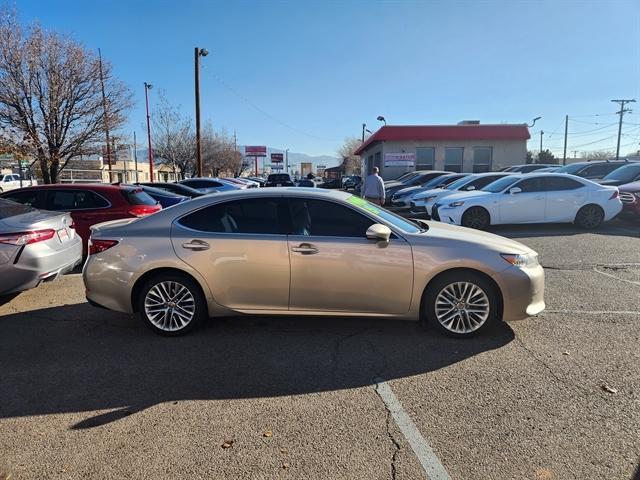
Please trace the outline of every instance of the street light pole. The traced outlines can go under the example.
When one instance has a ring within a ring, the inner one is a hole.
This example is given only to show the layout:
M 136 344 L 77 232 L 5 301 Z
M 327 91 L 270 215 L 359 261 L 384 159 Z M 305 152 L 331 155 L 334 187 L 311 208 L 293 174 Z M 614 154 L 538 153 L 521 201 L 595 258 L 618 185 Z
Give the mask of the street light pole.
M 290 149 L 288 147 L 285 151 L 285 172 L 289 173 L 288 172 L 288 153 Z
M 542 129 L 540 132 L 540 149 L 539 157 L 540 159 L 543 149 L 543 136 L 544 132 Z
M 150 124 L 150 118 L 149 107 L 148 92 L 152 87 L 152 85 L 144 81 L 146 106 L 147 124 L 148 149 L 149 173 L 150 177 L 149 181 L 153 183 L 154 179 L 153 165 L 154 161 L 153 156 L 151 135 Z
M 203 177 L 203 170 L 201 148 L 200 117 L 200 56 L 204 56 L 208 55 L 208 50 L 196 47 L 195 46 L 194 53 L 195 83 L 195 100 L 196 132 L 196 168 L 198 177 Z
M 135 130 L 133 135 L 134 143 L 134 152 L 135 174 L 135 178 L 137 184 L 139 181 L 138 171 L 137 150 L 137 144 L 136 133 Z
M 362 126 L 362 143 L 364 143 L 365 139 L 365 133 L 366 127 L 366 123 L 363 123 Z

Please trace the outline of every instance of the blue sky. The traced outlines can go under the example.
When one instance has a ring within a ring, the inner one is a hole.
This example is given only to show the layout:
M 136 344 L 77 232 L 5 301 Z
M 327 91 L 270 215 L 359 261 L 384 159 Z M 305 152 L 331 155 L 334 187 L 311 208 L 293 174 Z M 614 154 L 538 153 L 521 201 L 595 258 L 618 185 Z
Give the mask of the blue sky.
M 562 133 L 565 113 L 571 116 L 569 150 L 615 149 L 615 138 L 599 141 L 617 133 L 614 98 L 635 98 L 640 102 L 640 2 L 636 0 L 602 1 L 375 1 L 254 1 L 216 2 L 194 1 L 52 1 L 18 0 L 17 7 L 22 21 L 39 20 L 44 27 L 69 33 L 91 48 L 101 48 L 104 57 L 112 61 L 117 75 L 133 89 L 137 103 L 127 129 L 144 136 L 144 81 L 154 84 L 152 103 L 159 88 L 187 114 L 193 115 L 193 47 L 206 47 L 210 53 L 202 62 L 202 116 L 216 127 L 237 131 L 239 144 L 264 144 L 312 154 L 333 154 L 346 135 L 359 136 L 364 121 L 372 131 L 378 127 L 377 116 L 383 114 L 390 124 L 442 124 L 477 118 L 484 123 L 525 122 L 538 115 L 544 117 L 532 131 L 531 149 L 539 146 L 539 127 L 545 130 L 544 146 L 561 153 Z M 626 119 L 623 151 L 640 149 L 640 103 Z

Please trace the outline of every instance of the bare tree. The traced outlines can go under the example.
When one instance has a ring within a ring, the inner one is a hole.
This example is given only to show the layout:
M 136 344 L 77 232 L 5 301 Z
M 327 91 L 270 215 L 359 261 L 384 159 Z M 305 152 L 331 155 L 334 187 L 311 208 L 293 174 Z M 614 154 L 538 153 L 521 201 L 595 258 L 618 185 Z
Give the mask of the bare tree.
M 337 153 L 342 160 L 344 165 L 346 174 L 360 174 L 362 166 L 362 159 L 354 153 L 362 143 L 357 137 L 346 137 L 342 146 L 339 147 Z
M 181 115 L 179 108 L 171 105 L 165 95 L 161 92 L 158 106 L 154 109 L 153 120 L 155 134 L 154 145 L 154 153 L 157 160 L 170 165 L 182 178 L 194 176 L 195 171 L 195 136 L 190 118 Z
M 113 74 L 111 66 L 108 62 L 103 62 L 104 81 L 108 115 L 103 115 L 99 63 L 96 55 L 75 40 L 57 33 L 44 31 L 38 24 L 32 24 L 25 29 L 18 21 L 15 12 L 5 9 L 0 11 L 0 127 L 8 127 L 21 136 L 28 145 L 29 152 L 39 163 L 44 183 L 56 183 L 60 172 L 70 159 L 89 146 L 101 141 L 106 124 L 111 129 L 116 129 L 124 123 L 126 113 L 131 106 L 131 93 Z
M 598 151 L 586 151 L 582 152 L 582 157 L 591 160 L 605 160 L 615 158 L 615 152 L 606 150 L 600 150 Z
M 204 171 L 209 173 L 215 177 L 223 175 L 237 176 L 242 170 L 242 155 L 236 151 L 233 139 L 226 131 L 216 132 L 209 122 L 205 126 L 202 132 L 202 154 Z

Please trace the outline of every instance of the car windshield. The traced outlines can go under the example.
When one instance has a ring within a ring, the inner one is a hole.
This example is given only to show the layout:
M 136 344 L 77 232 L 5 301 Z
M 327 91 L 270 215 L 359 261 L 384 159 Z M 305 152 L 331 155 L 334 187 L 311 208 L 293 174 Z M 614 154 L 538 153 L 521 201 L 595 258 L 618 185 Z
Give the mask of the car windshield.
M 493 182 L 481 189 L 483 191 L 494 193 L 497 193 L 502 191 L 510 186 L 520 179 L 522 177 L 514 176 L 507 176 Z
M 0 220 L 11 217 L 24 214 L 31 212 L 36 211 L 36 209 L 27 205 L 24 205 L 10 200 L 4 199 L 0 199 Z
M 427 181 L 421 185 L 421 187 L 425 188 L 433 188 L 441 184 L 446 177 L 447 176 L 437 176 Z
M 569 164 L 571 165 L 567 165 L 560 168 L 555 171 L 557 173 L 561 173 L 574 174 L 580 171 L 586 165 L 582 164 Z
M 461 187 L 474 180 L 476 178 L 474 177 L 470 177 L 466 176 L 452 182 L 444 187 L 445 188 L 449 190 L 457 190 Z
M 617 169 L 605 176 L 603 180 L 609 180 L 622 181 L 633 180 L 640 172 L 640 163 L 623 166 Z
M 395 227 L 407 233 L 419 233 L 427 230 L 416 223 L 386 210 L 363 199 L 352 195 L 346 200 L 352 205 L 363 211 L 380 219 L 385 223 L 391 224 Z

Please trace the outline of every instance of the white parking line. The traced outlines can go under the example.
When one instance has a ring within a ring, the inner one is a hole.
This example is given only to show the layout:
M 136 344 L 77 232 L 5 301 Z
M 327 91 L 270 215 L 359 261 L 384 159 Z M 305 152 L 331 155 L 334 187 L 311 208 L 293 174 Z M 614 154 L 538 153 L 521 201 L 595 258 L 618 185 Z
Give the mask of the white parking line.
M 640 315 L 640 311 L 626 311 L 594 310 L 573 310 L 568 309 L 564 310 L 546 310 L 538 314 L 538 316 L 546 314 L 574 314 L 597 315 Z
M 624 279 L 617 276 L 600 270 L 596 267 L 593 270 L 597 273 L 620 281 L 628 283 L 633 285 L 640 286 L 640 282 Z
M 377 377 L 375 389 L 383 401 L 398 427 L 408 442 L 423 468 L 429 480 L 449 480 L 450 476 L 429 445 L 406 412 L 388 384 L 385 380 Z

